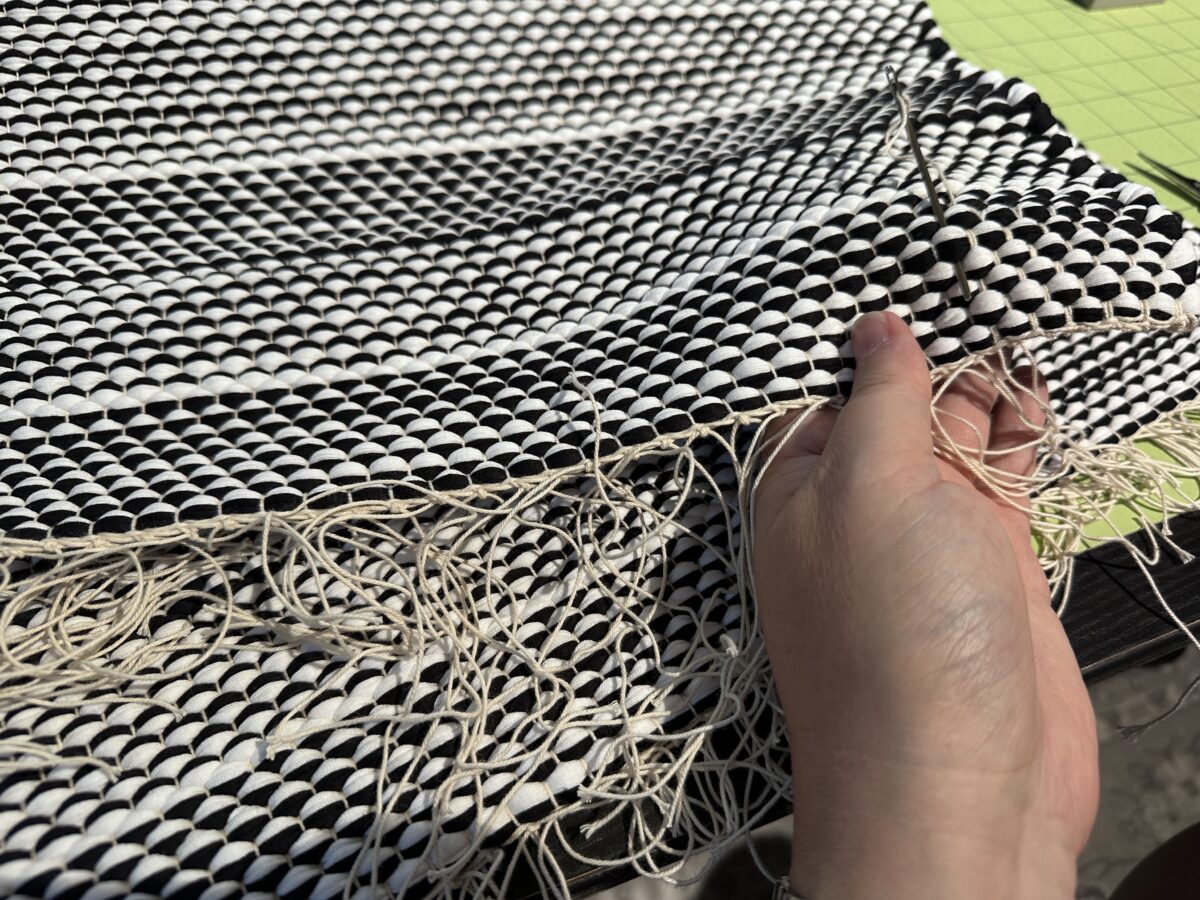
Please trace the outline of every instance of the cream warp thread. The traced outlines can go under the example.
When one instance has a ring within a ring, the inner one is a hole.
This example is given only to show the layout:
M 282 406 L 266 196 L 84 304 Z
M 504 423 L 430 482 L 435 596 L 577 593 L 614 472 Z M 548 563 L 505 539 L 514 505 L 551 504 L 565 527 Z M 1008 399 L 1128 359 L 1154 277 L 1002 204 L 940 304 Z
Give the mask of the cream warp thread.
M 446 852 L 435 833 L 425 856 L 404 869 L 408 881 L 435 872 L 444 879 L 438 897 L 503 891 L 513 875 L 511 859 L 524 855 L 551 894 L 567 890 L 560 863 L 543 852 L 551 836 L 560 839 L 566 855 L 586 864 L 622 865 L 678 882 L 678 848 L 698 853 L 723 846 L 750 830 L 790 790 L 778 764 L 785 740 L 762 645 L 755 635 L 750 559 L 756 491 L 764 471 L 791 433 L 827 402 L 807 399 L 790 425 L 774 429 L 773 420 L 793 410 L 776 407 L 771 418 L 745 416 L 607 459 L 592 456 L 585 470 L 462 497 L 430 495 L 417 502 L 365 501 L 300 517 L 269 515 L 256 524 L 167 544 L 126 544 L 93 552 L 60 548 L 54 564 L 20 576 L 13 557 L 1 586 L 0 702 L 66 708 L 87 689 L 106 684 L 128 699 L 178 715 L 171 702 L 150 695 L 154 685 L 182 676 L 232 648 L 298 646 L 349 662 L 408 663 L 414 672 L 434 658 L 449 664 L 444 690 L 461 703 L 424 714 L 402 705 L 328 722 L 309 715 L 352 666 L 290 708 L 263 745 L 269 754 L 295 747 L 307 737 L 353 727 L 382 727 L 385 747 L 399 728 L 431 724 L 421 743 L 380 764 L 376 789 L 377 821 L 357 852 L 345 896 L 373 896 L 378 890 L 378 866 L 405 782 L 438 727 L 457 729 L 466 748 L 488 741 L 482 722 L 531 680 L 536 700 L 518 731 L 530 746 L 506 760 L 522 768 L 511 789 L 527 786 L 541 748 L 575 730 L 617 722 L 620 734 L 599 744 L 576 796 L 541 821 L 517 829 L 508 856 L 483 845 L 504 815 L 491 808 L 468 843 Z M 1059 590 L 1070 581 L 1070 556 L 1084 545 L 1083 525 L 1145 483 L 1159 486 L 1152 502 L 1165 514 L 1194 506 L 1175 486 L 1200 469 L 1194 403 L 1161 418 L 1138 434 L 1172 450 L 1178 462 L 1154 459 L 1131 442 L 1093 448 L 1051 418 L 1030 440 L 1057 462 L 1021 479 L 989 469 L 986 450 L 949 443 L 940 425 L 939 449 L 962 463 L 997 496 L 1029 509 L 1025 491 L 1039 491 L 1032 510 L 1042 558 Z M 550 659 L 526 646 L 519 617 L 520 587 L 504 581 L 497 541 L 534 529 L 546 546 L 578 555 L 580 568 L 554 589 L 564 598 L 592 590 L 606 597 L 619 632 L 641 641 L 670 690 L 635 691 L 633 670 L 620 668 L 621 691 L 613 709 L 550 715 L 558 700 L 570 707 L 577 697 Z M 670 605 L 665 545 L 684 534 L 730 572 L 739 625 L 709 638 L 701 632 L 683 658 L 665 659 L 646 610 Z M 957 378 L 988 378 L 1012 400 L 1030 392 L 1006 356 L 987 369 L 975 359 L 937 373 L 936 398 Z M 651 506 L 628 475 L 632 464 L 653 454 L 669 462 L 674 498 L 664 506 Z M 82 765 L 85 761 L 16 737 L 2 744 L 7 766 Z M 588 837 L 618 815 L 630 821 L 629 844 L 620 858 L 597 860 L 588 851 Z M 693 688 L 716 701 L 701 718 L 673 731 L 666 699 L 688 697 Z M 689 524 L 690 503 L 717 504 L 724 534 L 742 538 L 724 546 Z M 449 806 L 456 788 L 489 769 L 468 752 L 431 803 Z M 233 574 L 255 558 L 266 586 L 254 602 L 234 589 Z M 149 625 L 183 598 L 204 603 L 183 628 Z M 525 666 L 531 677 L 493 697 L 484 691 L 511 661 Z M 611 806 L 577 832 L 564 827 L 570 813 L 603 801 Z M 1159 526 L 1149 552 L 1125 543 L 1148 566 L 1174 544 Z M 614 519 L 637 532 L 628 544 L 615 547 L 601 531 Z M 736 754 L 717 752 L 712 735 L 732 726 L 742 742 Z M 538 515 L 549 503 L 570 511 L 566 520 L 547 521 Z M 167 670 L 154 667 L 176 650 L 188 651 Z M 733 791 L 734 773 L 741 772 L 752 795 Z M 724 468 L 710 464 L 712 446 L 720 448 Z M 218 639 L 199 640 L 202 625 Z M 759 734 L 747 722 L 770 723 Z
M 907 140 L 907 132 L 911 119 L 913 109 L 911 97 L 902 87 L 896 90 L 896 98 L 899 109 L 898 114 L 886 131 L 881 151 L 892 159 L 898 161 L 917 156 L 916 149 L 911 144 L 902 148 L 898 146 L 902 139 Z M 918 166 L 922 163 L 937 176 L 937 181 L 941 184 L 950 205 L 956 201 L 957 193 L 950 182 L 944 168 L 934 159 L 922 152 L 922 160 L 918 161 Z

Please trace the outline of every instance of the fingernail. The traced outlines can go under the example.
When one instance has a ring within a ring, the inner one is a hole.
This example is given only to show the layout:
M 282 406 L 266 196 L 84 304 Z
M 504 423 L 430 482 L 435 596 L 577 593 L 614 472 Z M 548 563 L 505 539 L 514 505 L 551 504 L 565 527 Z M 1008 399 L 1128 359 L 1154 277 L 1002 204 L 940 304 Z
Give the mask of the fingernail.
M 857 359 L 864 359 L 892 341 L 893 337 L 889 318 L 884 312 L 869 312 L 859 318 L 853 326 L 852 335 L 852 346 Z

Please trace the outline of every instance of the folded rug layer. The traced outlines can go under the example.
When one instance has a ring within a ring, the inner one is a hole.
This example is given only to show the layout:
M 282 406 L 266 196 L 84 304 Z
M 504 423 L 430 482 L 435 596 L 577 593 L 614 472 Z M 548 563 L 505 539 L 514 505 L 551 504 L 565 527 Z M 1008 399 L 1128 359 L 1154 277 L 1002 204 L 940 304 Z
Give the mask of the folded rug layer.
M 661 851 L 719 847 L 787 794 L 786 747 L 748 592 L 746 523 L 764 421 L 786 410 L 839 402 L 854 379 L 847 330 L 861 312 L 889 308 L 909 321 L 940 378 L 955 376 L 987 352 L 1023 345 L 1046 369 L 1058 418 L 1047 431 L 1039 524 L 1044 560 L 1062 580 L 1087 519 L 1124 484 L 1170 484 L 1200 458 L 1184 433 L 1199 370 L 1190 334 L 1200 315 L 1196 237 L 1145 188 L 1105 169 L 1060 127 L 1030 87 L 954 58 L 917 0 L 390 2 L 383 0 L 169 0 L 156 6 L 38 1 L 17 8 L 0 70 L 0 406 L 0 749 L 0 892 L 35 897 L 504 895 L 514 861 L 526 857 L 546 891 L 568 893 L 554 853 L 586 859 L 589 834 L 617 814 L 632 824 L 621 863 L 670 868 Z M 940 219 L 896 125 L 912 120 L 946 210 Z M 1153 460 L 1130 441 L 1137 434 L 1173 446 L 1176 463 Z M 907 88 L 902 109 L 887 82 L 890 66 Z

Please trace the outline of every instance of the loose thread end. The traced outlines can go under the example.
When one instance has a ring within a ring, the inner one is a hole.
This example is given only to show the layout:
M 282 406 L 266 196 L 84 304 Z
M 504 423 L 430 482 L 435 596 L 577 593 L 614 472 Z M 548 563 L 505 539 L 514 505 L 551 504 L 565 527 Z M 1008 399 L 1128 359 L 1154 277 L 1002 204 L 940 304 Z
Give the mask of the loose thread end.
M 240 640 L 253 633 L 271 650 L 306 648 L 349 662 L 370 658 L 407 673 L 406 665 L 437 664 L 447 670 L 435 712 L 417 712 L 408 701 L 352 719 L 311 720 L 309 713 L 326 699 L 326 682 L 315 685 L 260 748 L 268 758 L 313 735 L 358 726 L 399 726 L 432 719 L 457 730 L 473 720 L 455 712 L 454 697 L 482 721 L 495 709 L 488 688 L 504 662 L 533 673 L 538 701 L 528 720 L 550 745 L 572 727 L 587 729 L 599 721 L 594 710 L 538 716 L 575 694 L 568 669 L 524 642 L 520 602 L 532 602 L 496 568 L 518 532 L 522 541 L 577 561 L 579 570 L 553 584 L 556 602 L 590 589 L 604 601 L 605 631 L 595 639 L 595 651 L 645 643 L 648 666 L 667 671 L 656 621 L 697 617 L 695 603 L 736 607 L 740 631 L 684 650 L 685 664 L 668 661 L 682 676 L 640 690 L 638 702 L 619 710 L 620 734 L 600 746 L 548 819 L 548 828 L 600 800 L 636 818 L 645 805 L 663 812 L 660 821 L 639 820 L 640 836 L 621 861 L 643 874 L 670 876 L 673 867 L 655 854 L 678 828 L 697 830 L 696 852 L 722 849 L 754 826 L 761 811 L 791 793 L 781 762 L 786 736 L 756 632 L 750 561 L 755 484 L 779 448 L 764 424 L 788 408 L 765 410 L 749 450 L 737 424 L 707 427 L 606 460 L 602 484 L 588 467 L 472 497 L 432 494 L 411 505 L 372 502 L 295 516 L 277 515 L 222 539 L 60 555 L 58 565 L 0 587 L 0 651 L 10 664 L 0 675 L 0 704 L 71 703 L 99 677 L 133 695 L 194 671 L 216 655 L 246 651 Z M 1114 454 L 1088 446 L 1052 419 L 1034 433 L 1039 453 L 1060 457 L 1064 469 L 1015 479 L 990 467 L 986 458 L 943 443 L 941 452 L 972 457 L 981 483 L 1015 503 L 1029 504 L 1042 560 L 1056 586 L 1069 581 L 1072 558 L 1087 542 L 1086 525 L 1138 481 L 1162 485 L 1200 468 L 1199 402 L 1146 426 L 1137 439 L 1158 436 L 1194 463 L 1159 460 L 1128 440 Z M 683 539 L 727 568 L 734 586 L 729 594 L 679 601 L 655 573 L 667 570 L 672 544 Z M 449 862 L 429 859 L 480 892 L 500 894 L 512 873 L 483 850 L 483 833 Z M 732 724 L 754 722 L 746 760 L 730 760 L 715 736 Z M 669 731 L 665 710 L 685 707 L 698 685 L 716 698 L 695 717 Z M 625 467 L 652 454 L 662 459 L 662 482 L 642 492 Z M 249 559 L 263 571 L 264 593 L 249 603 L 232 588 Z M 405 775 L 380 763 L 379 819 L 385 821 L 400 792 L 388 789 Z M 565 845 L 565 854 L 584 863 L 602 820 L 589 821 Z M 184 596 L 196 607 L 183 629 L 160 631 L 159 618 Z M 946 377 L 994 377 L 1009 397 L 1027 389 L 1006 370 L 988 375 L 962 370 Z M 1197 504 L 1164 489 L 1155 495 L 1164 515 Z M 544 855 L 540 829 L 513 838 L 532 857 Z M 552 859 L 539 862 L 549 896 L 562 887 Z M 634 531 L 615 555 L 609 525 L 618 519 Z M 373 874 L 378 846 L 363 844 L 362 869 Z M 734 798 L 728 786 L 748 776 L 756 790 Z M 76 631 L 70 622 L 90 615 L 100 626 Z M 1150 724 L 1121 728 L 1130 741 L 1142 736 Z M 634 679 L 619 667 L 613 675 L 628 693 Z M 715 510 L 713 521 L 692 518 L 695 508 Z M 795 403 L 812 413 L 827 401 Z M 480 756 L 473 772 L 487 772 L 490 761 Z M 689 779 L 698 779 L 705 789 L 689 794 Z M 1151 530 L 1150 539 L 1165 546 L 1169 538 Z M 170 671 L 154 669 L 175 654 Z M 30 766 L 40 761 L 25 745 Z

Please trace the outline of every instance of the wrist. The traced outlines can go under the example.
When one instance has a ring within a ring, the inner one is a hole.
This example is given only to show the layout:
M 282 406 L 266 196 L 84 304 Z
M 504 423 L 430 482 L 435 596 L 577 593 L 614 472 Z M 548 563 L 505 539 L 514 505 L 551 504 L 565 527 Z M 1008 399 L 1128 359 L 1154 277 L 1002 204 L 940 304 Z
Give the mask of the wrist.
M 806 858 L 802 852 L 794 858 L 789 877 L 792 892 L 805 900 L 984 900 L 1067 900 L 1074 897 L 1076 878 L 1076 858 L 1059 844 L 1044 842 L 1030 835 L 1010 847 L 1003 842 L 983 841 L 929 830 L 879 835 L 865 829 L 853 853 L 837 852 L 821 862 Z
M 1003 780 L 958 780 L 945 772 L 930 786 L 914 775 L 900 779 L 861 779 L 861 774 L 851 785 L 840 785 L 835 777 L 818 786 L 805 779 L 798 780 L 790 890 L 805 900 L 960 900 L 1067 900 L 1074 897 L 1077 858 L 1069 840 L 1056 832 L 1054 824 L 1028 812 L 1022 786 Z

